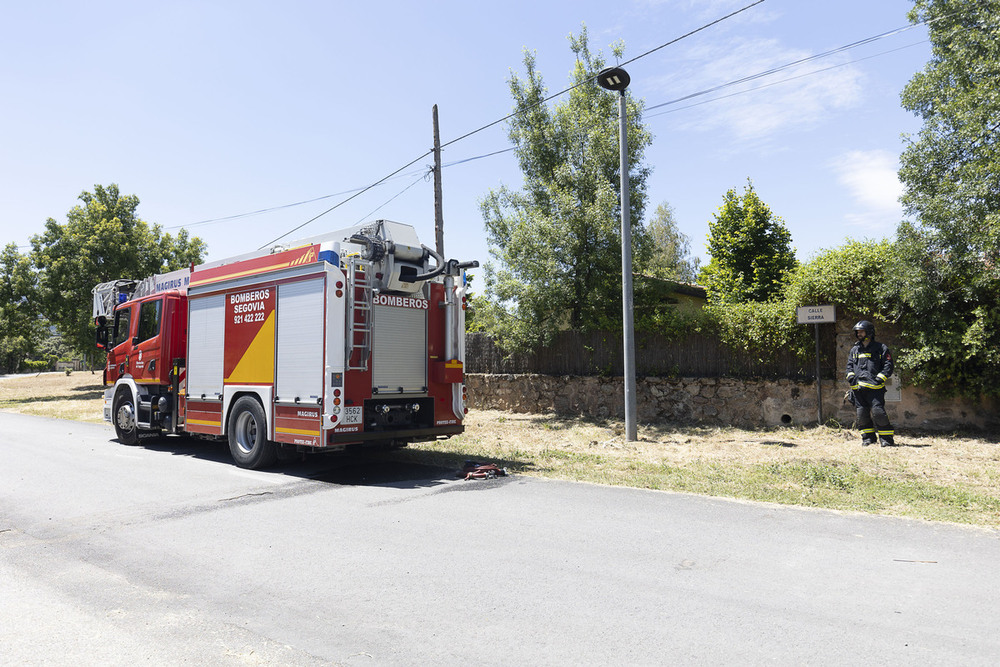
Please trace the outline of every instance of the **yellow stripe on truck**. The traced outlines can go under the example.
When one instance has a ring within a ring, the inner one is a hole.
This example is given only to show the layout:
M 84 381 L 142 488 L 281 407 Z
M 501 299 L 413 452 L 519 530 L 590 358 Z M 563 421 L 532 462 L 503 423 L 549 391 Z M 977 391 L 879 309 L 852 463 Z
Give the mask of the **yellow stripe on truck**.
M 281 427 L 276 427 L 275 430 L 277 433 L 281 433 L 291 435 L 315 436 L 319 437 L 320 431 L 297 429 L 293 429 Z

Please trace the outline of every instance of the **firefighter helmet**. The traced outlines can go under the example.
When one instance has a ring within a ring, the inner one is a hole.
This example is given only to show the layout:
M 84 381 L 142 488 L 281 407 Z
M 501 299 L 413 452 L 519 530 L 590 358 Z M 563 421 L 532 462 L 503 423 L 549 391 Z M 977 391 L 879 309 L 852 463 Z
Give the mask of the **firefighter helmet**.
M 875 327 L 871 322 L 866 320 L 862 320 L 857 323 L 852 329 L 856 332 L 863 329 L 867 338 L 874 339 L 875 331 Z

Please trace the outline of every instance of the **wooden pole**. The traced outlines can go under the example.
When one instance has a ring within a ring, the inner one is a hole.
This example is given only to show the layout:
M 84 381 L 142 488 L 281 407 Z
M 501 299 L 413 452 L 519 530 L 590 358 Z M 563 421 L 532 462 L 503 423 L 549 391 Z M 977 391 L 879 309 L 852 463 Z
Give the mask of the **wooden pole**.
M 443 209 L 442 202 L 441 151 L 438 116 L 438 108 L 435 103 L 433 110 L 434 170 L 435 225 L 436 252 L 442 257 L 444 256 Z
M 817 396 L 818 420 L 818 425 L 823 426 L 822 395 L 821 371 L 820 356 L 820 324 L 815 322 L 815 339 L 816 361 L 816 374 Z

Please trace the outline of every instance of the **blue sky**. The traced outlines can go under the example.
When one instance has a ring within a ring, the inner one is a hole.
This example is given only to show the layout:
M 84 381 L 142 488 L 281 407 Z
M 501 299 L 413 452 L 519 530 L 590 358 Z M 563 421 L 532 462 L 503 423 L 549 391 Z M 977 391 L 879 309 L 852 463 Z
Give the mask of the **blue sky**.
M 139 216 L 174 234 L 182 225 L 208 242 L 210 261 L 257 249 L 416 159 L 432 147 L 431 106 L 439 105 L 442 141 L 449 142 L 507 115 L 513 109 L 507 83 L 511 70 L 522 72 L 522 49 L 532 49 L 550 93 L 566 88 L 573 62 L 567 36 L 586 24 L 592 49 L 612 60 L 610 44 L 623 39 L 628 60 L 746 5 L 753 0 L 647 0 L 474 3 L 450 1 L 359 3 L 305 1 L 27 2 L 0 1 L 0 243 L 25 246 L 50 217 L 62 222 L 82 191 L 113 182 L 140 199 Z M 905 133 L 916 134 L 920 121 L 899 107 L 899 91 L 931 56 L 925 28 L 917 27 L 735 87 L 648 111 L 645 120 L 655 139 L 645 158 L 651 168 L 647 218 L 662 201 L 673 205 L 679 226 L 704 262 L 708 223 L 726 191 L 752 179 L 759 195 L 788 226 L 800 260 L 853 239 L 891 237 L 902 215 L 896 171 Z M 632 92 L 650 107 L 907 26 L 908 0 L 767 0 L 738 16 L 628 64 Z M 445 249 L 449 258 L 489 260 L 478 202 L 490 188 L 522 182 L 512 153 L 474 159 L 510 147 L 503 124 L 448 145 L 443 158 Z M 301 238 L 383 217 L 412 224 L 425 244 L 434 247 L 433 184 L 426 177 L 429 155 L 378 187 L 365 192 L 287 237 Z M 278 207 L 270 212 L 222 220 L 217 219 Z

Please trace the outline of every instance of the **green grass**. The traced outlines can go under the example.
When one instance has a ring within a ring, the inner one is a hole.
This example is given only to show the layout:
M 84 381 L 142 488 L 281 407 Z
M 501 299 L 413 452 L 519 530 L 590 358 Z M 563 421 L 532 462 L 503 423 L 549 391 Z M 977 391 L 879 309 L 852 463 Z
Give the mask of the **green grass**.
M 404 456 L 433 458 L 440 465 L 457 465 L 461 460 L 473 459 L 495 463 L 512 473 L 592 483 L 688 493 L 817 508 L 899 516 L 925 520 L 1000 527 L 1000 498 L 961 484 L 947 485 L 926 481 L 895 467 L 867 468 L 856 463 L 791 459 L 779 462 L 750 464 L 696 460 L 682 464 L 659 463 L 651 464 L 639 460 L 548 448 L 538 450 L 514 449 L 501 453 L 494 447 L 469 447 L 466 440 L 460 454 L 453 453 L 456 448 L 447 442 L 422 444 L 399 453 Z

